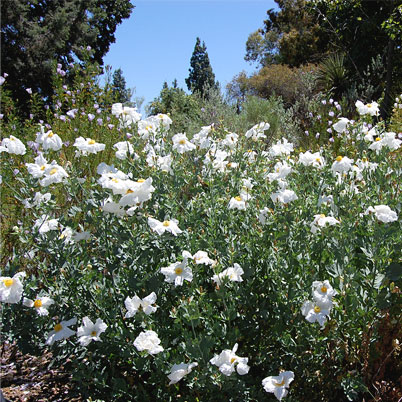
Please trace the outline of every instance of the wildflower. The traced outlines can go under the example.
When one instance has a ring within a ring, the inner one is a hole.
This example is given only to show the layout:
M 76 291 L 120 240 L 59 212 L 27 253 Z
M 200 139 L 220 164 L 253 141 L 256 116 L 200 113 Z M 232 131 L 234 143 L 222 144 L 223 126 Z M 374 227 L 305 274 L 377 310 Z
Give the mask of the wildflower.
M 310 323 L 319 322 L 322 328 L 323 328 L 332 307 L 332 301 L 329 299 L 325 299 L 321 298 L 314 301 L 315 302 L 309 301 L 305 301 L 301 309 L 302 313 Z
M 150 217 L 148 219 L 148 223 L 152 230 L 156 232 L 160 235 L 167 231 L 171 233 L 175 236 L 183 232 L 182 231 L 177 225 L 178 221 L 174 219 L 170 220 L 166 220 L 162 222 Z
M 180 134 L 177 134 L 172 137 L 173 145 L 173 149 L 178 151 L 177 152 L 181 154 L 182 154 L 188 151 L 194 150 L 196 147 L 194 144 L 189 141 L 188 140 L 186 135 L 182 133 L 178 133 Z
M 229 281 L 242 282 L 243 280 L 241 276 L 241 275 L 245 274 L 242 268 L 239 264 L 235 263 L 234 262 L 234 266 L 226 269 L 220 273 L 216 275 L 215 275 L 211 278 L 219 287 L 224 279 L 228 279 Z
M 247 138 L 251 138 L 255 141 L 256 141 L 260 138 L 266 138 L 266 135 L 263 133 L 270 128 L 270 124 L 268 123 L 262 122 L 260 123 L 255 125 L 249 130 L 245 133 L 245 137 Z
M 26 276 L 26 272 L 18 272 L 12 277 L 0 277 L 0 301 L 4 303 L 13 303 L 11 304 L 17 303 L 21 300 L 23 289 L 22 279 Z
M 1 143 L 0 149 L 0 153 L 3 152 L 8 152 L 9 154 L 24 155 L 26 152 L 26 148 L 24 144 L 17 138 L 10 134 L 10 138 L 4 138 Z
M 279 179 L 285 179 L 292 171 L 292 167 L 288 165 L 286 161 L 284 162 L 277 162 L 274 167 L 274 172 L 272 173 L 268 173 L 263 177 L 268 178 L 269 182 L 272 182 Z
M 51 345 L 56 341 L 69 338 L 71 336 L 75 334 L 75 331 L 74 331 L 69 328 L 68 327 L 72 325 L 75 325 L 77 321 L 76 317 L 73 318 L 67 321 L 62 321 L 54 326 L 54 328 L 48 335 L 46 342 L 47 345 Z
M 201 264 L 212 265 L 216 262 L 215 261 L 209 258 L 207 252 L 199 250 L 199 251 L 192 256 L 193 259 L 196 264 Z
M 175 384 L 176 383 L 181 380 L 184 376 L 190 373 L 194 367 L 198 366 L 198 365 L 197 361 L 193 363 L 188 364 L 182 363 L 178 364 L 174 364 L 171 369 L 171 373 L 168 375 L 169 381 L 170 379 L 169 385 Z
M 233 150 L 235 147 L 238 141 L 238 135 L 235 133 L 230 133 L 226 135 L 226 137 L 222 140 L 221 144 L 222 146 L 226 146 L 230 149 Z
M 270 196 L 273 202 L 281 202 L 282 204 L 286 204 L 293 201 L 298 199 L 298 197 L 293 190 L 284 189 L 278 192 L 274 193 L 273 192 Z
M 349 171 L 352 167 L 353 159 L 347 158 L 349 157 L 338 156 L 334 162 L 333 163 L 331 169 L 333 173 L 337 172 L 342 173 Z
M 262 384 L 266 392 L 274 393 L 274 394 L 279 401 L 286 396 L 288 392 L 289 385 L 294 379 L 294 373 L 291 371 L 285 371 L 276 376 L 271 376 L 267 377 L 262 380 Z
M 139 352 L 145 350 L 149 353 L 153 355 L 161 352 L 165 349 L 160 345 L 161 341 L 158 337 L 157 333 L 151 330 L 147 330 L 140 333 L 137 337 L 134 342 L 134 346 L 136 347 Z
M 115 154 L 118 159 L 123 160 L 127 158 L 128 154 L 133 156 L 134 152 L 134 149 L 132 145 L 132 144 L 127 141 L 123 141 L 117 143 L 112 146 L 117 150 Z
M 122 103 L 117 103 L 112 105 L 112 114 L 120 119 L 121 121 L 122 126 L 126 127 L 127 126 L 131 126 L 134 122 L 134 124 L 140 120 L 141 120 L 141 116 L 142 115 L 137 112 L 136 108 L 132 108 L 128 107 L 122 105 Z
M 366 215 L 370 213 L 374 213 L 377 219 L 382 222 L 386 223 L 393 222 L 398 220 L 398 216 L 396 212 L 392 211 L 389 206 L 383 205 L 378 205 L 373 207 L 371 206 L 366 210 L 364 214 Z
M 182 286 L 185 279 L 190 282 L 191 282 L 193 278 L 192 270 L 187 263 L 187 259 L 182 260 L 184 261 L 179 262 L 179 261 L 169 265 L 170 266 L 161 268 L 161 273 L 165 275 L 165 281 L 169 283 L 173 283 L 177 286 Z
M 49 166 L 46 159 L 44 158 L 42 154 L 41 154 L 35 158 L 35 163 L 26 163 L 27 168 L 28 172 L 29 173 L 35 178 L 41 178 L 45 173 L 46 168 Z
M 389 148 L 392 151 L 397 150 L 400 146 L 402 142 L 401 140 L 396 138 L 396 134 L 393 132 L 386 132 L 381 135 L 381 136 L 376 138 L 373 143 L 369 146 L 369 149 L 374 150 L 378 153 L 379 153 L 381 149 L 385 146 Z
M 369 103 L 365 105 L 359 100 L 357 101 L 356 101 L 355 105 L 360 115 L 364 115 L 368 114 L 371 116 L 378 116 L 379 114 L 379 107 L 378 103 L 374 102 Z
M 350 122 L 350 120 L 344 117 L 342 117 L 338 120 L 339 121 L 332 126 L 338 133 L 342 133 L 346 130 L 347 126 Z
M 131 181 L 127 183 L 127 187 L 126 194 L 122 196 L 121 200 L 119 201 L 119 205 L 124 206 L 128 206 L 126 205 L 132 206 L 140 204 L 150 199 L 151 199 L 152 193 L 156 189 L 152 185 L 152 177 L 145 180 L 140 178 L 137 182 Z
M 314 281 L 312 285 L 312 291 L 314 299 L 319 301 L 323 301 L 324 303 L 328 301 L 331 301 L 333 296 L 337 295 L 337 291 L 333 289 L 328 280 L 323 280 L 325 281 Z
M 37 296 L 36 300 L 32 300 L 28 298 L 23 297 L 23 305 L 30 308 L 34 307 L 35 308 L 37 313 L 41 316 L 45 316 L 49 314 L 48 309 L 50 305 L 54 304 L 54 300 L 48 297 L 41 297 Z
M 290 155 L 291 152 L 293 152 L 293 144 L 287 141 L 287 139 L 283 138 L 280 140 L 275 144 L 271 146 L 270 152 L 271 156 L 275 157 L 278 156 L 286 155 Z
M 95 341 L 101 341 L 100 334 L 104 332 L 107 328 L 107 326 L 102 319 L 98 318 L 94 324 L 88 317 L 83 317 L 83 325 L 78 328 L 77 333 L 78 338 L 79 336 L 79 341 L 82 346 L 87 346 L 90 342 Z
M 136 295 L 130 299 L 128 296 L 125 301 L 125 305 L 128 310 L 124 318 L 129 318 L 135 315 L 139 309 L 142 309 L 146 315 L 149 315 L 157 310 L 158 306 L 152 306 L 155 304 L 157 297 L 154 291 L 145 298 L 141 299 Z
M 224 375 L 229 376 L 236 370 L 239 375 L 244 375 L 248 373 L 250 368 L 247 364 L 249 358 L 240 357 L 235 354 L 238 348 L 238 344 L 236 342 L 232 350 L 227 349 L 222 351 L 219 355 L 215 355 L 211 360 L 210 358 L 210 363 L 216 365 L 219 369 Z
M 40 128 L 41 132 L 37 134 L 36 141 L 39 144 L 41 144 L 44 150 L 50 150 L 57 151 L 61 149 L 63 144 L 63 143 L 60 137 L 51 130 L 50 130 L 46 132 L 45 133 L 44 128 L 41 124 Z
M 314 215 L 314 221 L 310 224 L 312 233 L 315 233 L 320 229 L 326 226 L 327 225 L 332 226 L 340 223 L 338 220 L 330 216 L 328 216 L 328 217 L 323 214 L 318 214 Z
M 89 153 L 94 154 L 98 152 L 103 151 L 105 148 L 105 144 L 98 143 L 94 140 L 89 138 L 84 139 L 83 137 L 77 137 L 73 146 L 79 149 L 77 150 L 85 156 Z
M 49 215 L 43 214 L 41 217 L 36 220 L 33 226 L 33 229 L 38 228 L 39 233 L 42 234 L 46 233 L 52 230 L 57 230 L 58 228 L 59 222 L 58 224 L 58 219 L 47 219 Z
M 246 208 L 246 200 L 244 196 L 244 193 L 240 193 L 240 195 L 235 197 L 232 197 L 229 202 L 228 209 L 232 209 L 245 210 Z
M 325 165 L 325 161 L 322 157 L 319 152 L 312 153 L 309 151 L 304 152 L 306 153 L 300 153 L 299 158 L 299 162 L 305 166 L 312 166 L 317 168 L 321 168 Z
M 66 171 L 54 161 L 51 164 L 47 165 L 45 171 L 44 175 L 40 181 L 38 182 L 43 186 L 47 186 L 51 184 L 58 183 L 62 182 L 65 177 L 69 177 Z
M 80 232 L 75 232 L 72 237 L 75 242 L 78 242 L 83 240 L 87 240 L 91 237 L 91 233 L 87 231 L 84 231 Z

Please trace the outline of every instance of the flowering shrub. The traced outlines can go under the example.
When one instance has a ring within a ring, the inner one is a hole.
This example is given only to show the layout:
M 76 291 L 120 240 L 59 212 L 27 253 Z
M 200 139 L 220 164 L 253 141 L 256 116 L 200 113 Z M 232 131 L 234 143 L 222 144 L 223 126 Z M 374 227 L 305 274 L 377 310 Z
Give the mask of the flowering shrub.
M 306 401 L 360 399 L 364 395 L 374 395 L 379 358 L 386 365 L 399 349 L 381 350 L 380 329 L 385 316 L 395 323 L 400 316 L 401 257 L 400 142 L 395 133 L 385 132 L 381 126 L 374 127 L 375 136 L 369 137 L 365 114 L 338 135 L 336 144 L 299 151 L 285 138 L 268 145 L 269 121 L 249 129 L 248 134 L 228 132 L 222 125 L 205 127 L 193 138 L 170 131 L 171 120 L 164 114 L 143 119 L 136 111 L 118 104 L 108 107 L 77 105 L 80 93 L 65 89 L 66 102 L 47 123 L 28 124 L 20 134 L 4 121 L 2 132 L 16 134 L 2 140 L 1 161 L 3 214 L 18 221 L 18 226 L 9 228 L 3 241 L 12 251 L 4 261 L 0 282 L 4 337 L 28 352 L 51 349 L 55 364 L 64 363 L 83 395 L 111 400 L 152 400 L 248 401 L 272 398 Z M 57 133 L 62 142 L 46 143 L 45 128 Z M 379 149 L 370 148 L 377 138 L 392 138 Z

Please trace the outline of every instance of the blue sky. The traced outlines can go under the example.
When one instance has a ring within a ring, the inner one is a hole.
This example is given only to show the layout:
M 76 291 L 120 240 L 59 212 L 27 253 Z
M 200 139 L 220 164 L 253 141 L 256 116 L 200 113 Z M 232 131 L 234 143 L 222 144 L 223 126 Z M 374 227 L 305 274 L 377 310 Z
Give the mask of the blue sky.
M 185 79 L 189 74 L 190 60 L 195 44 L 197 36 L 205 42 L 210 61 L 217 80 L 223 88 L 237 74 L 243 70 L 250 72 L 255 71 L 256 67 L 244 61 L 245 45 L 248 35 L 262 26 L 267 10 L 276 6 L 275 0 L 131 0 L 135 7 L 130 18 L 123 21 L 116 30 L 116 42 L 110 46 L 110 50 L 104 59 L 105 65 L 111 65 L 113 71 L 122 68 L 128 88 L 136 87 L 136 96 L 143 96 L 145 100 L 144 104 L 148 103 L 158 96 L 165 80 L 170 84 L 176 78 L 180 87 L 187 90 Z

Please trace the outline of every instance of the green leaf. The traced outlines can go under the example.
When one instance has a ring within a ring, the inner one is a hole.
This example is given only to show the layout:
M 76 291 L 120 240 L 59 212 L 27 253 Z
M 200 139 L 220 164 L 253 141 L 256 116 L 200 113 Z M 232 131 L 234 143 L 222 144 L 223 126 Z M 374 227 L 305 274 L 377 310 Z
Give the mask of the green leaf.
M 393 281 L 395 281 L 399 280 L 402 276 L 402 265 L 398 263 L 392 263 L 387 267 L 385 277 Z

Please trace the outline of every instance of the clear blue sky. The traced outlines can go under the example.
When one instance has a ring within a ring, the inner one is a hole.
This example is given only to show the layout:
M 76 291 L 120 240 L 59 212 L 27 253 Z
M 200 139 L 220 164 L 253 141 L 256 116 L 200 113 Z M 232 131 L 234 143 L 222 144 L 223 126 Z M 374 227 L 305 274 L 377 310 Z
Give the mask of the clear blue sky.
M 222 89 L 237 74 L 243 70 L 250 72 L 255 71 L 256 67 L 244 61 L 245 45 L 248 35 L 262 26 L 268 9 L 276 7 L 274 0 L 131 0 L 135 7 L 129 19 L 123 20 L 116 30 L 116 42 L 110 46 L 110 50 L 104 59 L 105 65 L 111 65 L 113 70 L 122 69 L 128 88 L 136 87 L 136 96 L 143 96 L 145 100 L 144 105 L 150 102 L 159 95 L 164 81 L 170 84 L 176 77 L 179 86 L 187 90 L 185 79 L 189 74 L 190 60 L 197 37 L 205 42 L 210 61 L 217 80 L 221 83 Z

